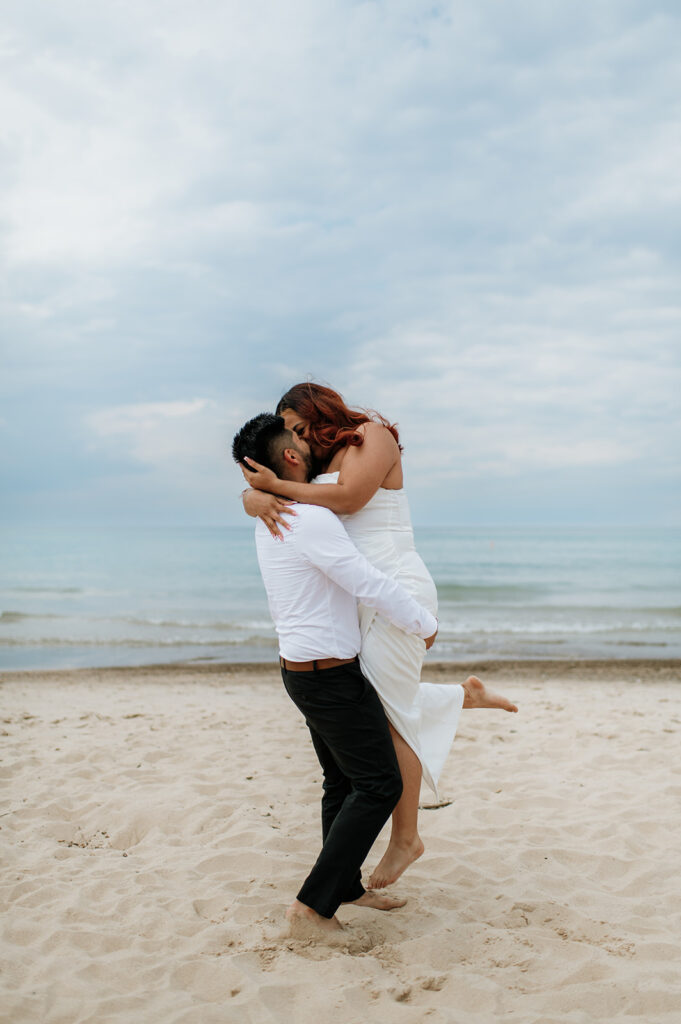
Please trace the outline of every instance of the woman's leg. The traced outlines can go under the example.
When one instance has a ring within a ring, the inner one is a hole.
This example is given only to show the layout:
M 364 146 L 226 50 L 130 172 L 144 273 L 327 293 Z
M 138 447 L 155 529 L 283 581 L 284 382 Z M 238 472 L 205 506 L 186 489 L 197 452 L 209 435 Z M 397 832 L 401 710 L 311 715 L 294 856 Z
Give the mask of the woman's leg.
M 389 844 L 383 857 L 369 879 L 369 888 L 380 889 L 392 884 L 424 851 L 424 846 L 418 833 L 418 806 L 420 793 L 422 770 L 419 758 L 393 726 L 389 724 L 403 783 L 403 793 L 392 815 L 392 826 Z M 482 682 L 475 676 L 470 676 L 463 685 L 464 696 L 462 708 L 475 709 L 489 708 L 517 712 L 517 706 L 505 697 L 488 691 Z
M 403 793 L 392 814 L 392 826 L 389 844 L 383 857 L 369 879 L 369 888 L 383 888 L 393 883 L 425 850 L 418 832 L 418 806 L 420 793 L 422 770 L 419 758 L 398 732 L 389 724 L 403 783 Z

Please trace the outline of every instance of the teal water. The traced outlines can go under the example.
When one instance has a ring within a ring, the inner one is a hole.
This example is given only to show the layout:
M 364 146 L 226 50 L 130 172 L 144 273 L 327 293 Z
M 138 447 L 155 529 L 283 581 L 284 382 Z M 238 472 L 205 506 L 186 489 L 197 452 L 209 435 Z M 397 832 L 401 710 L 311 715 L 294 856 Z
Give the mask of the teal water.
M 16 669 L 145 664 L 185 661 L 263 661 L 277 658 L 274 634 L 257 566 L 252 528 L 104 528 L 4 528 L 0 537 L 0 667 Z M 438 586 L 440 633 L 431 660 L 474 660 L 478 658 L 681 657 L 681 529 L 528 528 L 416 529 L 417 545 Z

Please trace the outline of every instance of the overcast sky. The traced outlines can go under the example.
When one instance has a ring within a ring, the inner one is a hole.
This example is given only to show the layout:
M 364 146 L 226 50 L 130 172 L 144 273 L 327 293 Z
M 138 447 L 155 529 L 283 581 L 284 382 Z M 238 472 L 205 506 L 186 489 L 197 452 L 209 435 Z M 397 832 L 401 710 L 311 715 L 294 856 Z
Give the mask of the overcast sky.
M 4 12 L 1 35 L 0 207 L 2 354 L 1 456 L 4 521 L 239 524 L 241 478 L 229 460 L 230 437 L 246 418 L 275 404 L 282 391 L 308 376 L 341 389 L 350 404 L 376 408 L 400 424 L 414 521 L 425 524 L 544 523 L 674 524 L 681 522 L 681 11 L 677 2 L 506 0 L 338 2 L 327 0 L 196 0 L 192 3 L 24 0 Z

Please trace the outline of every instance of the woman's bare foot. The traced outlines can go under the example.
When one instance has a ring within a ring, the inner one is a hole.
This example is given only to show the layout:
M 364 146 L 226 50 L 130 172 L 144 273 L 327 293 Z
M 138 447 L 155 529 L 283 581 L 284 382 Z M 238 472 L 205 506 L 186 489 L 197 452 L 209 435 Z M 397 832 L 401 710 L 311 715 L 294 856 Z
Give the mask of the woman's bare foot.
M 335 916 L 329 919 L 320 915 L 311 908 L 295 900 L 288 909 L 286 915 L 293 931 L 302 925 L 306 928 L 309 926 L 327 932 L 333 932 L 342 930 L 342 925 Z
M 518 712 L 517 706 L 506 698 L 488 691 L 480 679 L 474 676 L 470 676 L 463 685 L 464 695 L 463 709 L 488 708 L 499 709 L 511 712 Z
M 410 865 L 424 853 L 424 846 L 418 834 L 413 840 L 407 843 L 398 842 L 391 838 L 389 845 L 381 860 L 373 872 L 369 880 L 369 886 L 373 889 L 382 889 L 394 883 Z
M 353 905 L 371 908 L 382 911 L 388 911 L 400 908 L 406 904 L 407 900 L 392 896 L 371 891 L 366 891 L 362 896 L 353 901 L 348 901 L 348 905 Z

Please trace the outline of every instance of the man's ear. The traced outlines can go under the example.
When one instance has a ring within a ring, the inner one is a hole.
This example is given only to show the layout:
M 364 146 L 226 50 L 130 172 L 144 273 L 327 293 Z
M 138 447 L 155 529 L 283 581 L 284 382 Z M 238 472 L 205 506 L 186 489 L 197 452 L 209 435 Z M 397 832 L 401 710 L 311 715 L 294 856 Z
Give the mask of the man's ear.
M 283 452 L 283 457 L 285 462 L 290 465 L 297 466 L 301 464 L 301 459 L 299 453 L 295 449 L 291 448 L 286 448 Z

